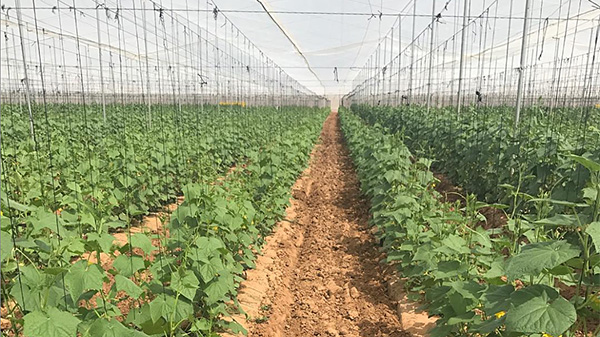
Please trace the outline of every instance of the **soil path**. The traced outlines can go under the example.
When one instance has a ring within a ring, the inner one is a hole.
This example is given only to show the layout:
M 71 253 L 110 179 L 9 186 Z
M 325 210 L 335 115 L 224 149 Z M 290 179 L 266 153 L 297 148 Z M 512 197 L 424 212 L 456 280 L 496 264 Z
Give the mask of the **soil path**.
M 248 280 L 243 283 L 239 298 L 251 321 L 248 325 L 249 335 L 262 337 L 325 336 L 403 337 L 411 335 L 403 331 L 392 300 L 388 296 L 384 267 L 379 262 L 382 256 L 378 243 L 369 230 L 368 221 L 368 204 L 360 195 L 359 182 L 341 135 L 337 113 L 333 112 L 326 121 L 321 136 L 321 143 L 313 152 L 310 166 L 294 186 L 292 205 L 288 210 L 287 218 L 269 239 L 263 255 L 257 260 L 257 269 L 249 272 Z

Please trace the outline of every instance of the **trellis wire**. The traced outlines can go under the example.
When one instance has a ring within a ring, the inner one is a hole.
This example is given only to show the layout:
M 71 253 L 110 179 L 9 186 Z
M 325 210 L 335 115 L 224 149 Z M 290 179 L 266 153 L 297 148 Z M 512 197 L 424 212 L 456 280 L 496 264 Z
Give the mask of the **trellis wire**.
M 103 193 L 98 189 L 100 165 L 92 151 L 109 151 L 100 146 L 111 130 L 121 137 L 124 148 L 117 152 L 119 166 L 114 171 L 124 184 L 123 232 L 128 242 L 132 242 L 134 223 L 140 219 L 131 202 L 141 193 L 129 187 L 141 161 L 132 149 L 132 130 L 146 128 L 149 132 L 147 142 L 157 150 L 154 158 L 161 165 L 172 162 L 173 171 L 150 178 L 152 184 L 169 181 L 181 190 L 165 188 L 161 201 L 166 204 L 180 202 L 185 183 L 180 179 L 191 160 L 202 161 L 199 148 L 192 154 L 183 152 L 184 140 L 201 137 L 203 118 L 207 105 L 233 105 L 232 109 L 222 109 L 229 119 L 236 118 L 232 110 L 248 123 L 246 107 L 327 106 L 328 100 L 316 94 L 290 76 L 249 39 L 217 6 L 207 3 L 205 8 L 191 8 L 186 0 L 185 10 L 173 9 L 173 2 L 167 7 L 164 1 L 143 0 L 108 1 L 86 0 L 15 0 L 3 3 L 1 17 L 2 50 L 0 54 L 0 111 L 3 127 L 0 133 L 1 189 L 4 216 L 8 217 L 12 243 L 17 247 L 25 212 L 16 211 L 11 203 L 25 199 L 24 192 L 11 184 L 19 159 L 9 149 L 23 140 L 4 126 L 27 121 L 35 162 L 34 171 L 23 173 L 39 175 L 40 206 L 53 212 L 56 237 L 51 241 L 58 246 L 62 244 L 60 214 L 61 210 L 56 185 L 63 170 L 70 170 L 81 179 L 73 187 L 75 201 L 72 208 L 77 215 L 82 208 L 92 205 L 93 212 L 100 213 L 95 198 Z M 20 268 L 24 257 L 16 247 L 11 253 L 16 264 L 16 271 L 2 274 L 2 301 L 16 297 L 6 292 L 6 285 L 13 281 L 22 297 L 17 302 L 26 303 Z M 71 161 L 73 167 L 55 167 L 51 145 L 64 140 L 66 147 L 58 154 L 79 159 Z M 165 232 L 158 229 L 154 237 L 160 251 L 178 255 L 177 250 L 166 245 Z M 77 235 L 86 236 L 82 228 L 84 221 L 90 221 L 95 228 L 103 226 L 95 217 L 89 220 L 79 217 Z M 200 170 L 193 173 L 194 179 L 210 188 L 201 164 Z M 143 112 L 143 120 L 122 111 L 125 106 Z M 264 138 L 271 139 L 281 132 L 278 125 L 276 130 L 265 131 Z M 91 192 L 79 195 L 79 184 L 90 184 Z M 134 317 L 140 304 L 135 301 L 128 305 Z M 58 284 L 67 302 L 65 283 L 64 279 Z M 18 312 L 25 313 L 35 308 L 16 306 Z M 15 335 L 22 332 L 18 323 L 11 326 Z M 134 249 L 130 244 L 124 254 L 134 256 Z M 96 258 L 98 265 L 102 263 L 100 254 L 93 258 L 90 252 L 88 259 Z M 162 254 L 158 254 L 161 268 L 164 273 Z M 268 117 L 273 121 L 280 117 L 274 113 Z M 173 129 L 172 135 L 166 131 L 167 123 Z M 132 258 L 129 266 L 134 269 Z
M 541 142 L 542 166 L 563 146 L 573 146 L 574 153 L 590 155 L 594 158 L 600 157 L 600 82 L 600 70 L 597 64 L 600 53 L 600 8 L 586 0 L 531 0 L 521 3 L 512 0 L 508 3 L 492 0 L 483 1 L 463 0 L 430 0 L 418 3 L 420 12 L 433 8 L 430 21 L 421 20 L 419 25 L 414 25 L 415 9 L 411 7 L 413 22 L 407 22 L 401 18 L 410 18 L 409 13 L 403 13 L 384 36 L 353 81 L 353 90 L 342 98 L 342 105 L 349 106 L 355 104 L 397 107 L 408 115 L 428 112 L 433 108 L 438 109 L 430 117 L 435 126 L 441 114 L 456 114 L 456 122 L 438 126 L 429 137 L 436 138 L 438 132 L 448 132 L 455 148 L 465 141 L 463 131 L 470 127 L 477 127 L 477 133 L 468 145 L 480 150 L 483 143 L 493 136 L 518 146 L 517 157 L 528 156 L 520 150 L 536 126 L 543 125 L 544 138 L 534 140 Z M 497 170 L 508 170 L 507 176 L 518 174 L 519 167 L 504 168 L 502 160 L 508 160 L 499 142 L 495 147 Z M 581 169 L 577 171 L 575 184 L 566 191 L 566 199 L 571 200 L 584 183 Z M 385 50 L 388 39 L 399 46 L 392 58 L 381 61 L 381 50 Z M 570 127 L 570 142 L 559 141 Z M 490 118 L 490 107 L 502 112 L 495 118 Z M 421 125 L 415 125 L 414 134 L 422 134 Z M 393 81 L 382 87 L 378 83 L 389 80 Z M 545 175 L 540 183 L 544 186 L 547 182 Z M 495 184 L 501 183 L 497 174 Z M 436 155 L 425 151 L 424 155 Z
M 406 103 L 437 106 L 455 106 L 458 112 L 470 104 L 487 106 L 512 105 L 516 110 L 521 107 L 520 99 L 525 106 L 540 105 L 539 98 L 543 99 L 542 105 L 552 109 L 556 107 L 588 107 L 600 102 L 600 88 L 596 85 L 599 72 L 592 55 L 598 51 L 593 42 L 595 33 L 600 22 L 600 11 L 588 3 L 575 0 L 563 0 L 556 6 L 551 6 L 540 1 L 531 0 L 520 8 L 511 0 L 507 17 L 498 13 L 498 1 L 478 3 L 468 0 L 453 0 L 444 2 L 443 10 L 433 11 L 429 25 L 421 28 L 415 27 L 415 20 L 407 27 L 398 19 L 385 35 L 356 77 L 353 83 L 354 89 L 343 98 L 344 104 L 361 103 L 395 105 Z M 395 42 L 399 47 L 393 58 L 382 63 L 381 51 L 386 48 L 388 39 Z M 523 11 L 529 2 L 532 9 L 526 16 L 513 17 L 513 13 Z M 378 85 L 385 77 L 394 80 L 384 86 Z M 407 43 L 402 40 L 408 36 L 407 31 L 414 37 Z M 522 83 L 522 95 L 519 91 L 519 77 Z M 455 51 L 456 43 L 460 43 L 460 52 Z M 480 103 L 476 90 L 484 99 Z M 430 1 L 428 6 L 435 5 L 435 1 Z M 391 68 L 395 75 L 387 74 Z M 453 45 L 452 50 L 448 50 L 449 43 Z M 426 3 L 420 3 L 423 11 Z M 535 26 L 526 24 L 535 21 Z M 567 46 L 572 49 L 566 54 Z M 384 100 L 374 98 L 388 97 Z M 476 5 L 479 9 L 474 13 Z

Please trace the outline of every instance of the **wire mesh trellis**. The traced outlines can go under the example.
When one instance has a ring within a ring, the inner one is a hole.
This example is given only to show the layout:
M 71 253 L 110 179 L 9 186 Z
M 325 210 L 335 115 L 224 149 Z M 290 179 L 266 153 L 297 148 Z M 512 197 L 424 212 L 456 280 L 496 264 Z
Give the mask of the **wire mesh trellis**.
M 358 111 L 373 122 L 378 122 L 394 131 L 403 132 L 411 148 L 419 154 L 438 159 L 439 170 L 448 173 L 455 182 L 491 201 L 506 201 L 506 185 L 527 185 L 526 193 L 533 195 L 548 193 L 560 200 L 575 200 L 588 178 L 585 172 L 566 172 L 564 158 L 571 153 L 589 156 L 597 159 L 600 155 L 600 70 L 597 63 L 600 55 L 600 10 L 594 2 L 579 0 L 550 1 L 530 0 L 523 3 L 512 1 L 449 1 L 412 2 L 412 12 L 425 11 L 430 13 L 431 21 L 424 27 L 415 26 L 416 16 L 401 15 L 383 37 L 353 82 L 354 89 L 342 98 L 343 106 L 356 105 Z M 397 107 L 383 112 L 386 107 Z
M 88 335 L 96 331 L 114 330 L 117 335 L 147 332 L 190 335 L 209 334 L 212 330 L 232 328 L 232 323 L 220 319 L 227 314 L 222 288 L 209 290 L 239 281 L 225 271 L 250 262 L 243 259 L 254 254 L 247 246 L 230 247 L 233 256 L 206 257 L 202 280 L 197 279 L 199 265 L 182 268 L 191 253 L 200 254 L 219 232 L 215 218 L 208 219 L 211 210 L 230 209 L 229 202 L 242 204 L 243 226 L 273 224 L 286 192 L 273 186 L 291 178 L 273 170 L 274 145 L 295 131 L 308 133 L 327 101 L 291 77 L 246 37 L 215 5 L 185 3 L 186 11 L 173 10 L 173 3 L 143 0 L 113 1 L 41 1 L 19 0 L 3 3 L 1 13 L 2 38 L 0 64 L 1 133 L 2 261 L 2 335 L 38 335 L 41 331 Z M 239 181 L 222 188 L 216 181 L 255 160 L 258 174 L 238 174 Z M 252 179 L 261 179 L 265 189 L 252 194 L 236 186 Z M 188 225 L 191 207 L 196 213 L 201 205 L 203 212 L 192 231 Z M 204 287 L 204 298 L 196 304 L 187 288 L 195 288 Z M 249 235 L 222 239 L 232 245 L 236 240 L 252 246 Z M 192 197 L 195 206 L 182 205 L 183 195 Z M 311 143 L 298 141 L 285 144 L 305 148 Z M 263 177 L 262 166 L 269 166 L 269 179 Z M 252 210 L 257 205 L 265 208 L 262 213 Z M 173 219 L 165 223 L 171 210 Z
M 354 90 L 345 97 L 346 103 L 368 103 L 376 105 L 398 105 L 404 103 L 428 104 L 434 106 L 445 106 L 454 105 L 460 107 L 476 103 L 488 105 L 511 105 L 516 101 L 519 75 L 522 71 L 524 80 L 523 97 L 525 105 L 537 104 L 541 98 L 546 106 L 578 106 L 590 104 L 600 96 L 597 83 L 598 71 L 594 57 L 599 51 L 594 43 L 598 28 L 598 10 L 591 2 L 573 0 L 560 2 L 557 6 L 551 6 L 541 1 L 533 1 L 527 20 L 531 24 L 524 35 L 524 9 L 514 2 L 502 3 L 498 1 L 476 2 L 447 1 L 443 3 L 442 10 L 433 6 L 431 23 L 421 29 L 411 25 L 416 17 L 401 16 L 382 39 L 354 81 Z M 521 54 L 526 57 L 522 68 L 519 61 Z M 524 48 L 520 47 L 525 40 Z
M 180 104 L 187 104 L 201 98 L 202 102 L 215 104 L 221 101 L 245 98 L 248 104 L 266 104 L 271 101 L 283 105 L 283 98 L 273 97 L 285 92 L 289 102 L 316 104 L 318 97 L 290 77 L 267 57 L 217 9 L 211 14 L 207 11 L 176 13 L 154 2 L 126 3 L 113 4 L 96 2 L 72 4 L 60 2 L 38 2 L 38 7 L 3 4 L 2 22 L 5 51 L 3 57 L 3 97 L 5 101 L 19 97 L 13 93 L 27 94 L 24 87 L 29 84 L 32 99 L 39 100 L 43 90 L 49 102 L 61 101 L 66 94 L 73 100 L 85 98 L 91 103 L 109 103 L 119 101 L 152 104 L 172 95 L 174 87 Z M 41 87 L 40 72 L 46 82 L 45 88 Z M 41 39 L 37 47 L 36 34 Z M 23 51 L 19 49 L 23 39 Z M 82 80 L 85 87 L 79 87 Z M 41 52 L 38 59 L 38 46 Z M 26 82 L 24 67 L 27 71 Z
M 560 275 L 550 270 L 522 270 L 511 276 L 512 263 L 521 258 L 535 268 L 545 259 L 537 248 L 557 242 L 568 242 L 588 250 L 586 235 L 598 228 L 600 204 L 598 189 L 600 165 L 600 71 L 597 64 L 600 53 L 600 8 L 597 2 L 582 0 L 536 0 L 516 1 L 431 0 L 412 2 L 412 13 L 431 13 L 427 25 L 415 26 L 416 16 L 399 16 L 354 80 L 352 91 L 343 97 L 342 104 L 350 109 L 348 127 L 352 131 L 355 118 L 372 127 L 375 135 L 392 134 L 380 148 L 383 156 L 391 154 L 390 144 L 410 149 L 413 177 L 421 186 L 412 192 L 406 192 L 410 179 L 382 182 L 394 198 L 388 203 L 377 201 L 389 215 L 406 209 L 410 215 L 405 218 L 381 220 L 381 227 L 390 226 L 389 243 L 392 251 L 399 254 L 399 271 L 408 279 L 415 278 L 414 291 L 424 295 L 426 312 L 441 315 L 431 333 L 447 336 L 520 335 L 566 336 L 595 335 L 600 332 L 596 311 L 578 299 L 598 293 L 597 282 L 583 282 L 586 264 Z M 494 316 L 483 294 L 467 310 L 453 308 L 454 298 L 453 285 L 470 283 L 486 289 L 499 289 L 491 285 L 529 291 L 543 285 L 572 303 L 573 320 L 563 319 L 540 321 L 526 317 L 523 302 L 517 304 L 515 293 L 500 295 L 510 304 Z M 458 245 L 477 259 L 476 263 L 466 263 L 465 274 L 432 276 L 430 286 L 422 275 L 439 272 L 443 263 L 456 258 L 442 251 L 456 234 L 465 239 Z M 423 204 L 430 194 L 443 202 L 430 213 L 442 214 L 441 222 L 423 215 L 417 206 L 399 207 L 406 195 Z M 477 215 L 476 223 L 464 225 L 445 215 L 455 212 Z M 492 238 L 491 251 L 479 251 L 479 235 Z M 555 264 L 552 268 L 572 267 L 571 260 L 566 259 Z M 566 324 L 559 331 L 547 332 L 559 322 Z M 431 166 L 435 179 L 423 178 Z M 423 251 L 436 251 L 425 259 L 419 257 Z M 398 173 L 385 164 L 380 164 L 392 175 Z M 593 254 L 583 253 L 574 259 L 587 259 Z M 487 255 L 499 264 L 482 262 Z M 465 313 L 476 320 L 463 320 Z M 574 293 L 563 291 L 569 288 L 576 289 Z M 578 291 L 586 287 L 586 295 Z

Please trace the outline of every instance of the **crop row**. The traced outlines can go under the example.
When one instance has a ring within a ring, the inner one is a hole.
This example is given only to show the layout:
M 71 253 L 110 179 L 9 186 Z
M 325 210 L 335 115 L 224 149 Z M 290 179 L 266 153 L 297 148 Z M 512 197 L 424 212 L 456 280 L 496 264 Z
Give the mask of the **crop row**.
M 432 161 L 422 158 L 415 159 L 399 134 L 387 134 L 383 127 L 368 125 L 352 111 L 343 110 L 341 114 L 342 129 L 360 178 L 362 192 L 371 202 L 372 221 L 387 253 L 387 262 L 395 265 L 413 299 L 422 301 L 428 313 L 438 318 L 430 336 L 575 336 L 580 333 L 596 335 L 600 329 L 597 325 L 600 309 L 600 163 L 575 155 L 566 158 L 588 172 L 588 178 L 577 203 L 547 199 L 533 199 L 534 209 L 547 209 L 549 218 L 529 218 L 516 214 L 508 214 L 508 224 L 502 228 L 486 229 L 480 225 L 482 203 L 470 196 L 463 202 L 445 203 L 433 187 L 436 181 L 430 169 Z
M 404 106 L 395 108 L 381 107 L 353 106 L 353 110 L 371 125 L 378 124 L 384 126 L 385 132 L 402 134 L 405 143 L 415 155 L 435 159 L 434 167 L 437 171 L 445 173 L 451 181 L 489 202 L 509 202 L 514 187 L 518 187 L 519 191 L 535 197 L 547 195 L 554 199 L 572 201 L 580 197 L 578 193 L 589 179 L 589 172 L 580 166 L 575 166 L 567 156 L 573 154 L 585 156 L 600 161 L 600 111 L 592 109 L 556 109 L 550 112 L 534 107 L 527 108 L 523 113 L 523 118 L 517 129 L 513 127 L 513 109 L 505 107 L 482 107 L 475 109 L 468 109 L 459 114 L 451 108 L 428 108 L 417 106 Z M 518 208 L 528 208 L 522 203 Z
M 309 108 L 262 108 L 162 107 L 148 124 L 146 106 L 115 106 L 107 122 L 103 122 L 96 108 L 94 116 L 73 104 L 71 113 L 65 113 L 65 107 L 49 106 L 48 121 L 37 126 L 37 142 L 31 141 L 27 120 L 18 107 L 13 107 L 12 116 L 6 118 L 3 105 L 2 142 L 3 175 L 2 208 L 2 301 L 11 321 L 11 333 L 29 336 L 114 336 L 165 336 L 217 336 L 217 331 L 242 329 L 238 324 L 225 318 L 236 309 L 235 294 L 244 269 L 250 268 L 264 238 L 282 214 L 289 197 L 289 189 L 307 162 L 309 153 L 317 138 L 326 111 Z M 164 229 L 134 233 L 128 229 L 139 224 L 142 215 L 173 200 L 182 193 L 185 200 L 171 215 Z M 114 238 L 116 233 L 126 233 L 125 245 Z

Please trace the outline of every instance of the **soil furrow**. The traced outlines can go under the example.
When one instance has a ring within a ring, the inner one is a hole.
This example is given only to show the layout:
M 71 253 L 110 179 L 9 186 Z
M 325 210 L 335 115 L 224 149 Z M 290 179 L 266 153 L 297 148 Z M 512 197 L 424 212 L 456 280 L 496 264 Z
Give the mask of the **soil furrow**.
M 392 300 L 388 297 L 384 267 L 379 262 L 382 256 L 377 240 L 371 235 L 368 224 L 368 203 L 360 195 L 359 182 L 341 134 L 337 113 L 332 113 L 325 122 L 320 143 L 314 150 L 310 166 L 293 188 L 294 201 L 288 212 L 288 219 L 280 224 L 257 263 L 257 269 L 249 272 L 247 281 L 242 284 L 240 301 L 250 318 L 249 335 L 269 337 L 276 336 L 386 336 L 390 337 L 411 336 L 403 330 Z

